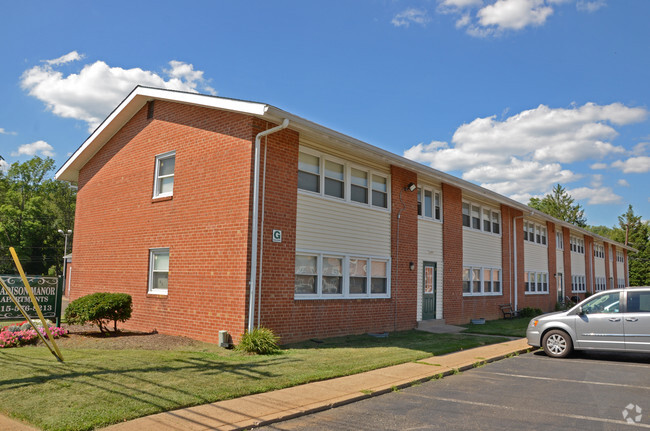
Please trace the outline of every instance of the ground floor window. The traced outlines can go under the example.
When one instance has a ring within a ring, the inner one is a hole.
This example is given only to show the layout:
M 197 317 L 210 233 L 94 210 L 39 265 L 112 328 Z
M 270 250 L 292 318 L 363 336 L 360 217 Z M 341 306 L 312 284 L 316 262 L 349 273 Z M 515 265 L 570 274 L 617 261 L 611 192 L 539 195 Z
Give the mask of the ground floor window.
M 390 259 L 386 257 L 364 256 L 297 251 L 295 261 L 295 283 L 294 298 L 299 299 L 357 298 L 385 298 L 390 297 Z
M 525 281 L 525 292 L 528 294 L 549 294 L 548 277 L 548 273 L 544 272 L 536 272 L 533 271 L 524 273 Z
M 466 296 L 491 295 L 499 295 L 502 293 L 501 280 L 501 268 L 492 268 L 468 266 L 463 268 L 463 295 Z
M 166 295 L 168 292 L 169 258 L 169 248 L 158 248 L 154 249 L 150 249 L 149 280 L 148 292 L 154 294 L 161 294 Z
M 586 292 L 586 279 L 584 275 L 572 275 L 572 292 L 575 293 Z
M 607 289 L 606 277 L 595 277 L 595 290 L 598 291 L 602 291 Z
M 625 286 L 625 279 L 623 278 L 618 278 L 617 281 L 617 287 L 620 288 L 624 288 Z

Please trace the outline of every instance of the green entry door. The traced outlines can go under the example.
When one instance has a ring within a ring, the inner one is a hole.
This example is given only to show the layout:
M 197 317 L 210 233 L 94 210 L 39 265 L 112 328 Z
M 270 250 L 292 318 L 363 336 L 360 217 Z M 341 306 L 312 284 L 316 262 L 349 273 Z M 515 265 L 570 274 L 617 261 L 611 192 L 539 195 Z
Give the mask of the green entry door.
M 422 284 L 423 288 L 422 303 L 422 320 L 436 319 L 436 304 L 435 300 L 436 296 L 436 281 L 437 277 L 436 270 L 437 262 L 423 262 L 423 279 Z

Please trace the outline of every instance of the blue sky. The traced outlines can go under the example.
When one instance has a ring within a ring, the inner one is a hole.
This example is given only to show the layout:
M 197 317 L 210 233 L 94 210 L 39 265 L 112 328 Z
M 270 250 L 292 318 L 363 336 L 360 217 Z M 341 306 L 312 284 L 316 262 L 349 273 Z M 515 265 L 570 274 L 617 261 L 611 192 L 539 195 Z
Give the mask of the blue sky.
M 59 167 L 137 83 L 268 103 L 385 149 L 432 166 L 521 201 L 547 193 L 559 182 L 585 207 L 588 224 L 613 226 L 629 204 L 646 219 L 650 218 L 650 74 L 650 2 L 601 0 L 361 0 L 357 1 L 112 2 L 4 2 L 0 7 L 0 98 L 0 155 L 9 163 L 26 160 L 35 154 L 52 156 Z

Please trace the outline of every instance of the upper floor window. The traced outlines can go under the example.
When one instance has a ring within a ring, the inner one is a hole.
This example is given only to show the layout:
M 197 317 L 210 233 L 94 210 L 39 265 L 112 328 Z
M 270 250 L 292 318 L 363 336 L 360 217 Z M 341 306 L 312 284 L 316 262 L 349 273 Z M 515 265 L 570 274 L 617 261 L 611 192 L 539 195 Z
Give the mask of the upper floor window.
M 156 156 L 155 180 L 154 191 L 153 198 L 159 197 L 172 196 L 173 194 L 175 163 L 175 152 L 169 152 L 167 153 Z
M 609 251 L 609 260 L 612 261 L 613 261 L 614 255 L 613 247 L 610 246 Z
M 547 245 L 547 228 L 539 224 L 532 222 L 528 221 L 524 221 L 524 241 L 526 241 L 543 245 Z
M 617 251 L 616 254 L 617 262 L 624 263 L 624 256 L 623 252 L 621 252 Z
M 563 242 L 563 233 L 561 232 L 556 232 L 556 248 L 560 250 L 562 250 L 564 249 Z
M 604 258 L 604 247 L 601 245 L 594 245 L 594 256 L 600 258 Z
M 441 219 L 441 193 L 436 190 L 425 188 L 417 188 L 417 201 L 418 215 L 427 218 L 440 221 Z
M 346 162 L 312 151 L 300 151 L 298 167 L 298 188 L 307 191 L 349 202 L 354 202 L 380 208 L 388 208 L 388 176 L 365 168 L 349 166 Z
M 491 233 L 500 234 L 500 212 L 499 212 L 488 207 L 483 207 L 477 204 L 463 201 L 462 206 L 462 220 L 463 226 L 478 230 Z
M 584 254 L 584 240 L 580 238 L 574 236 L 570 236 L 570 243 L 571 251 L 577 253 Z

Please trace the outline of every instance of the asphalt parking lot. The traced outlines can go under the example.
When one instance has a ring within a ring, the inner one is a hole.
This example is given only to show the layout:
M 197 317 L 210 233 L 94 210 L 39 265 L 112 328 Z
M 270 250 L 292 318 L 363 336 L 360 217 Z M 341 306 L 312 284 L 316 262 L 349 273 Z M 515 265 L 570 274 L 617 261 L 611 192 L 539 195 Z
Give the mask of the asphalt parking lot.
M 591 430 L 650 429 L 650 355 L 591 353 L 577 353 L 566 359 L 550 359 L 539 351 L 503 360 L 441 379 L 427 382 L 396 392 L 367 399 L 356 403 L 279 423 L 263 428 L 267 430 L 460 430 Z

